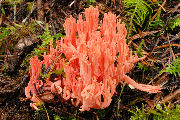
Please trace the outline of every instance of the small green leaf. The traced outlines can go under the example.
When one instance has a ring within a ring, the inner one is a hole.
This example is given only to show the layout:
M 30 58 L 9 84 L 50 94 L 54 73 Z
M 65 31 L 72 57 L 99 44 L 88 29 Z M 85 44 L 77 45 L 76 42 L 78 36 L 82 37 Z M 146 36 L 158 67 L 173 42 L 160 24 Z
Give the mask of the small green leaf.
M 54 115 L 54 120 L 61 120 L 61 119 L 58 115 Z

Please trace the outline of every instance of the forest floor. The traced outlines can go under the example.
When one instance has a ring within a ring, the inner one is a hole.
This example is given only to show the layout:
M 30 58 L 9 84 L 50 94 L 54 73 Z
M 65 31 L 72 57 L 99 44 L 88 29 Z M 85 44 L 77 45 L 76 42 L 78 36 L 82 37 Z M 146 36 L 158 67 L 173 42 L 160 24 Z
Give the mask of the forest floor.
M 180 55 L 180 34 L 179 30 L 180 26 L 180 2 L 173 0 L 137 0 L 136 2 L 132 2 L 133 0 L 79 0 L 49 0 L 39 0 L 35 1 L 31 0 L 26 1 L 24 0 L 11 2 L 11 0 L 1 0 L 0 3 L 0 81 L 0 120 L 10 120 L 45 119 L 55 120 L 66 119 L 107 119 L 120 119 L 124 120 L 133 119 L 153 119 L 157 118 L 162 119 L 166 119 L 168 114 L 174 115 L 174 118 L 180 118 L 180 108 L 177 108 L 180 102 L 180 59 L 178 58 Z M 44 53 L 41 50 L 46 48 L 48 44 L 42 45 L 44 39 L 59 39 L 66 34 L 63 28 L 64 20 L 71 15 L 75 18 L 78 18 L 78 14 L 83 13 L 85 8 L 88 8 L 90 5 L 98 7 L 100 15 L 99 19 L 102 20 L 105 13 L 112 12 L 125 23 L 128 32 L 127 41 L 130 48 L 141 57 L 144 54 L 146 54 L 146 59 L 135 64 L 134 67 L 128 75 L 133 79 L 139 83 L 155 85 L 161 85 L 163 89 L 158 93 L 151 94 L 132 88 L 127 85 L 117 85 L 116 92 L 112 98 L 110 106 L 104 109 L 92 109 L 89 111 L 80 112 L 78 107 L 73 106 L 70 101 L 58 100 L 54 103 L 46 103 L 42 106 L 40 111 L 33 110 L 30 106 L 30 100 L 26 99 L 25 92 L 25 88 L 30 80 L 29 71 L 29 60 L 32 56 Z

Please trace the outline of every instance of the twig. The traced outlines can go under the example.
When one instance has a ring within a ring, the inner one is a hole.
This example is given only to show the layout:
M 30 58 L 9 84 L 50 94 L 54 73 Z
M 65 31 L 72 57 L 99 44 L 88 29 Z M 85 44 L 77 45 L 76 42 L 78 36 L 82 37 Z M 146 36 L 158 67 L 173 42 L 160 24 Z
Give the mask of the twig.
M 14 22 L 16 22 L 16 2 L 14 2 Z
M 169 38 L 169 34 L 166 36 L 168 37 L 169 45 L 171 51 L 169 52 L 171 52 L 170 56 L 172 53 L 173 60 L 175 60 L 175 56 L 172 48 L 171 45 Z
M 34 5 L 31 11 L 27 16 L 25 19 L 23 19 L 22 23 L 25 23 L 26 21 L 30 16 L 36 8 L 36 5 Z
M 46 112 L 46 113 L 48 120 L 50 120 L 49 115 L 45 106 L 43 102 L 43 106 Z
M 142 32 L 140 36 L 140 34 L 137 34 L 133 36 L 128 38 L 129 42 L 128 41 L 128 45 L 131 44 L 132 41 L 136 39 L 141 38 L 143 35 L 143 37 L 154 34 L 160 32 L 160 30 L 155 30 L 157 31 L 150 31 Z
M 38 97 L 36 95 L 36 97 L 42 104 L 45 110 L 48 120 L 50 120 L 49 117 L 49 115 L 45 106 L 43 101 Z
M 174 8 L 170 14 L 170 16 L 169 14 L 166 22 L 163 26 L 163 33 L 166 29 L 166 25 L 167 26 L 170 19 L 170 18 L 173 14 L 178 8 L 180 6 L 180 2 L 178 5 L 174 7 Z
M 37 14 L 38 20 L 43 21 L 44 21 L 44 14 L 43 5 L 43 1 L 41 0 L 37 0 Z
M 169 74 L 167 73 L 162 74 L 164 73 L 158 73 L 155 77 L 151 79 L 151 81 L 147 84 L 150 84 L 156 79 L 159 77 L 160 77 L 159 80 L 161 79 L 165 79 L 163 78 L 165 77 Z M 161 78 L 160 76 L 163 74 L 163 76 Z M 164 83 L 164 82 L 163 81 L 163 83 Z M 161 84 L 161 83 L 160 82 L 160 84 Z
M 138 48 L 138 45 L 133 42 L 131 42 L 134 47 L 137 48 Z M 147 51 L 142 50 L 142 53 L 146 55 L 149 55 L 149 53 L 145 52 Z M 128 43 L 128 45 L 129 45 L 129 44 Z
M 171 94 L 170 94 L 165 97 L 164 98 L 160 103 L 165 103 L 179 96 L 180 96 L 180 89 L 177 90 Z
M 180 34 L 179 33 L 179 35 L 172 37 L 174 38 L 171 38 L 170 42 L 177 40 L 180 40 L 180 36 L 179 38 Z M 162 44 L 170 43 L 169 42 L 169 41 L 167 41 Z M 162 35 L 161 34 L 161 36 L 162 36 Z
M 167 44 L 165 45 L 159 46 L 154 48 L 154 49 L 158 49 L 170 46 L 173 47 L 171 46 L 180 47 L 180 45 L 178 44 Z
M 19 84 L 11 90 L 0 90 L 0 94 L 4 94 L 16 92 L 16 90 L 23 86 L 23 85 L 29 76 L 28 75 L 24 75 L 23 78 L 23 79 L 20 84 Z
M 180 56 L 180 53 L 178 53 L 173 55 L 176 57 L 177 56 Z M 162 60 L 166 60 L 170 58 L 170 56 L 167 57 L 162 59 Z
M 75 0 L 73 0 L 69 5 L 70 9 L 71 7 L 75 2 Z
M 62 52 L 60 55 L 56 56 L 55 60 L 51 62 L 50 66 L 44 71 L 44 75 L 48 75 L 46 74 L 53 72 L 54 68 L 55 68 L 56 64 L 60 58 L 62 54 Z M 48 76 L 46 80 L 46 82 L 48 82 L 50 78 L 50 76 Z
M 180 3 L 177 4 L 179 5 L 176 5 L 173 9 L 168 12 L 169 13 L 173 13 L 177 11 L 180 6 Z
M 146 101 L 150 107 L 151 108 L 153 108 L 153 106 L 150 102 L 146 96 L 144 96 L 144 97 Z
M 41 22 L 39 22 L 35 20 L 33 20 L 37 23 L 38 23 L 39 26 L 44 30 L 46 30 L 46 28 L 39 23 Z
M 155 19 L 159 12 L 164 6 L 166 2 L 166 0 L 163 0 L 165 1 L 161 4 L 163 5 L 160 5 L 160 6 L 156 13 L 151 19 L 152 22 L 154 19 Z M 164 10 L 164 9 L 163 8 L 163 10 Z

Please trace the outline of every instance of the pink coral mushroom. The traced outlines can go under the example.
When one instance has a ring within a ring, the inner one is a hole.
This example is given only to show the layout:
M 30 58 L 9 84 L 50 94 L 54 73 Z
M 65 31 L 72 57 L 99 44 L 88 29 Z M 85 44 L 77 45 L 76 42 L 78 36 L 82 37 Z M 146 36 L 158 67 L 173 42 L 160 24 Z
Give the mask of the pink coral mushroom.
M 116 15 L 109 12 L 104 14 L 104 18 L 100 25 L 98 23 L 99 12 L 97 7 L 95 8 L 91 7 L 84 10 L 86 20 L 82 20 L 82 15 L 79 15 L 79 20 L 76 21 L 73 17 L 67 18 L 65 22 L 64 27 L 66 33 L 66 37 L 61 40 L 61 48 L 59 44 L 54 49 L 51 42 L 50 51 L 51 51 L 49 55 L 44 54 L 44 61 L 40 62 L 36 57 L 31 59 L 30 63 L 31 65 L 30 70 L 31 76 L 30 81 L 26 89 L 26 96 L 30 98 L 30 91 L 32 95 L 37 94 L 38 88 L 42 86 L 42 81 L 38 79 L 39 75 L 38 71 L 41 70 L 42 64 L 45 64 L 45 67 L 50 66 L 50 64 L 60 52 L 65 54 L 68 63 L 64 64 L 65 60 L 61 58 L 60 60 L 55 63 L 56 67 L 55 69 L 59 69 L 64 68 L 65 76 L 64 78 L 57 77 L 55 82 L 49 81 L 45 84 L 43 89 L 48 91 L 48 90 L 55 94 L 60 94 L 66 100 L 71 99 L 73 104 L 76 106 L 81 105 L 81 111 L 87 111 L 91 108 L 102 109 L 110 105 L 113 96 L 115 92 L 116 86 L 120 83 L 125 82 L 140 90 L 152 93 L 157 93 L 162 88 L 159 86 L 153 86 L 149 85 L 139 84 L 126 75 L 133 67 L 134 63 L 145 58 L 145 57 L 140 58 L 136 55 L 132 55 L 132 51 L 130 51 L 125 39 L 127 32 L 124 23 L 117 19 Z

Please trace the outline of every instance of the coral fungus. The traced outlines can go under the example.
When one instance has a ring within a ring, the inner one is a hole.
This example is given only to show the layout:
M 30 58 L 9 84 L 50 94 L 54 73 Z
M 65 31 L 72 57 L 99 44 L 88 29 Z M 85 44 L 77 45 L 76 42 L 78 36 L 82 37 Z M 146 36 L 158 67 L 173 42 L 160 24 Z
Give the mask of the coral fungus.
M 91 7 L 84 10 L 85 18 L 83 21 L 82 15 L 79 15 L 79 20 L 76 20 L 71 16 L 65 20 L 64 26 L 66 37 L 60 41 L 61 45 L 61 48 L 59 44 L 54 49 L 51 42 L 50 48 L 50 52 L 48 55 L 44 54 L 44 59 L 41 63 L 37 57 L 31 58 L 30 65 L 30 81 L 28 85 L 25 90 L 26 96 L 31 97 L 30 92 L 33 96 L 38 95 L 40 86 L 43 91 L 50 91 L 55 94 L 59 94 L 66 100 L 71 99 L 73 105 L 77 106 L 80 105 L 82 111 L 87 111 L 91 108 L 100 109 L 104 108 L 110 105 L 112 97 L 115 92 L 116 86 L 120 83 L 125 82 L 140 90 L 152 93 L 158 92 L 162 88 L 159 86 L 153 86 L 149 85 L 139 84 L 126 75 L 133 67 L 134 63 L 145 58 L 146 57 L 139 58 L 130 51 L 125 38 L 127 33 L 124 23 L 117 19 L 116 15 L 115 15 L 110 12 L 104 15 L 104 19 L 98 25 L 98 19 L 99 15 L 98 8 Z M 48 68 L 59 54 L 59 53 L 63 53 L 66 58 L 61 58 L 54 62 L 55 68 L 53 69 L 57 70 L 64 69 L 65 76 L 61 77 L 57 75 L 55 79 L 44 82 L 41 78 L 39 73 L 44 63 L 46 71 Z M 66 65 L 64 61 L 68 61 Z M 33 102 L 33 97 L 31 99 Z

